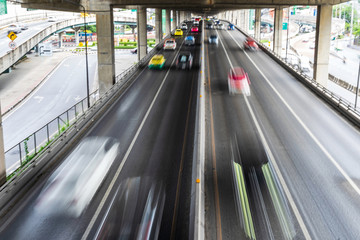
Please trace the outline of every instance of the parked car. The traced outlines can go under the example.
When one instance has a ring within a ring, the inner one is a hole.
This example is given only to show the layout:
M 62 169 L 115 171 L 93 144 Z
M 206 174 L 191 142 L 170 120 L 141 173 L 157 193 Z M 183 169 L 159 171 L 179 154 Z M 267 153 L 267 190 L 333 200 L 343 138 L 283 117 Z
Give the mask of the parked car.
M 164 47 L 163 45 L 164 50 L 169 50 L 167 49 L 174 50 L 176 49 L 176 43 L 175 39 L 171 38 L 166 40 L 165 39 Z
M 193 57 L 191 53 L 189 52 L 180 52 L 178 58 L 176 62 L 176 65 L 178 69 L 191 69 L 192 67 L 193 61 Z
M 217 46 L 218 42 L 218 35 L 214 34 L 211 34 L 209 38 L 209 43 L 212 44 L 216 44 Z
M 256 51 L 258 50 L 258 46 L 255 41 L 255 40 L 250 37 L 247 37 L 245 41 L 244 42 L 244 49 L 249 50 Z
M 250 96 L 250 81 L 248 75 L 244 70 L 243 68 L 239 67 L 235 67 L 230 69 L 228 76 L 228 86 L 230 95 L 237 94 L 243 94 L 247 96 Z
M 185 39 L 185 40 L 184 44 L 190 46 L 195 45 L 195 37 L 193 36 L 187 36 Z
M 166 60 L 163 55 L 159 54 L 155 55 L 151 58 L 151 59 L 148 65 L 149 69 L 162 69 L 164 66 Z
M 14 32 L 16 34 L 21 33 L 21 27 L 20 25 L 16 23 L 17 24 L 13 24 L 9 25 L 7 29 L 9 35 L 10 32 Z

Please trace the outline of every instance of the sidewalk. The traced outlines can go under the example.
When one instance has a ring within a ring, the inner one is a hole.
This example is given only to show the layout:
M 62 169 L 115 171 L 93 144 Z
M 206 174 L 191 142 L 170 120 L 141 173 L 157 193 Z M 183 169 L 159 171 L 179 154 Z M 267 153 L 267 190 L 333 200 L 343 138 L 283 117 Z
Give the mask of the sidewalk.
M 1 112 L 2 116 L 7 113 L 24 99 L 43 82 L 50 73 L 63 61 L 68 57 L 77 55 L 69 51 L 67 51 L 63 51 L 53 52 L 53 56 L 49 57 L 41 56 L 43 57 L 36 56 L 35 53 L 27 54 L 27 59 L 15 66 L 10 73 L 0 75 L 0 90 Z M 123 50 L 115 52 L 116 75 L 118 75 L 133 65 L 137 62 L 137 54 L 130 54 L 130 50 Z

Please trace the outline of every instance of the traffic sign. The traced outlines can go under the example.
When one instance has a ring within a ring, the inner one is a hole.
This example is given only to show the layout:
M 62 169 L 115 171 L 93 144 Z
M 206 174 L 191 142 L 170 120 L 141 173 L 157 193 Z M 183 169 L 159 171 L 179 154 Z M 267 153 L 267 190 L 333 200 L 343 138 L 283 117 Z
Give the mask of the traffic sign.
M 17 38 L 17 35 L 13 32 L 11 32 L 7 35 L 10 40 L 13 41 Z
M 16 43 L 14 41 L 10 41 L 9 44 L 9 46 L 13 51 L 16 47 Z

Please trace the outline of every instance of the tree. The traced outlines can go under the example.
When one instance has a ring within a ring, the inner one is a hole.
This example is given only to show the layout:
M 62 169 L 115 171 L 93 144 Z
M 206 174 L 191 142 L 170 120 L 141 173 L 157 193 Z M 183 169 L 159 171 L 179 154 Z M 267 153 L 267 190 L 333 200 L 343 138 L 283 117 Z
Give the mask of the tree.
M 96 25 L 88 25 L 86 26 L 87 32 L 96 33 Z M 81 30 L 84 31 L 85 29 L 84 25 L 82 28 L 81 26 Z

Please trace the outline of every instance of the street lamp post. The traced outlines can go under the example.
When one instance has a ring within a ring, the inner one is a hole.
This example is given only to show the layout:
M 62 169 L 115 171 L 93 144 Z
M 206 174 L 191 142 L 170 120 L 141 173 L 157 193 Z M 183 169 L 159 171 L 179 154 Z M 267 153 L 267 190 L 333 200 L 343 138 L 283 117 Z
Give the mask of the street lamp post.
M 289 36 L 289 26 L 290 10 L 290 5 L 288 8 L 288 16 L 287 27 L 287 31 L 286 46 L 286 62 L 288 62 L 287 56 L 288 52 Z
M 84 20 L 85 36 L 85 48 L 86 64 L 86 73 L 87 89 L 87 104 L 89 109 L 90 107 L 90 99 L 89 94 L 90 96 L 89 89 L 89 85 L 88 62 L 88 57 L 87 40 L 87 35 L 86 18 L 86 14 L 85 7 L 83 7 L 84 16 Z
M 358 72 L 357 85 L 356 89 L 355 104 L 355 110 L 357 106 L 357 101 L 359 89 L 359 84 L 360 70 L 360 55 L 358 55 L 359 63 L 359 68 Z

